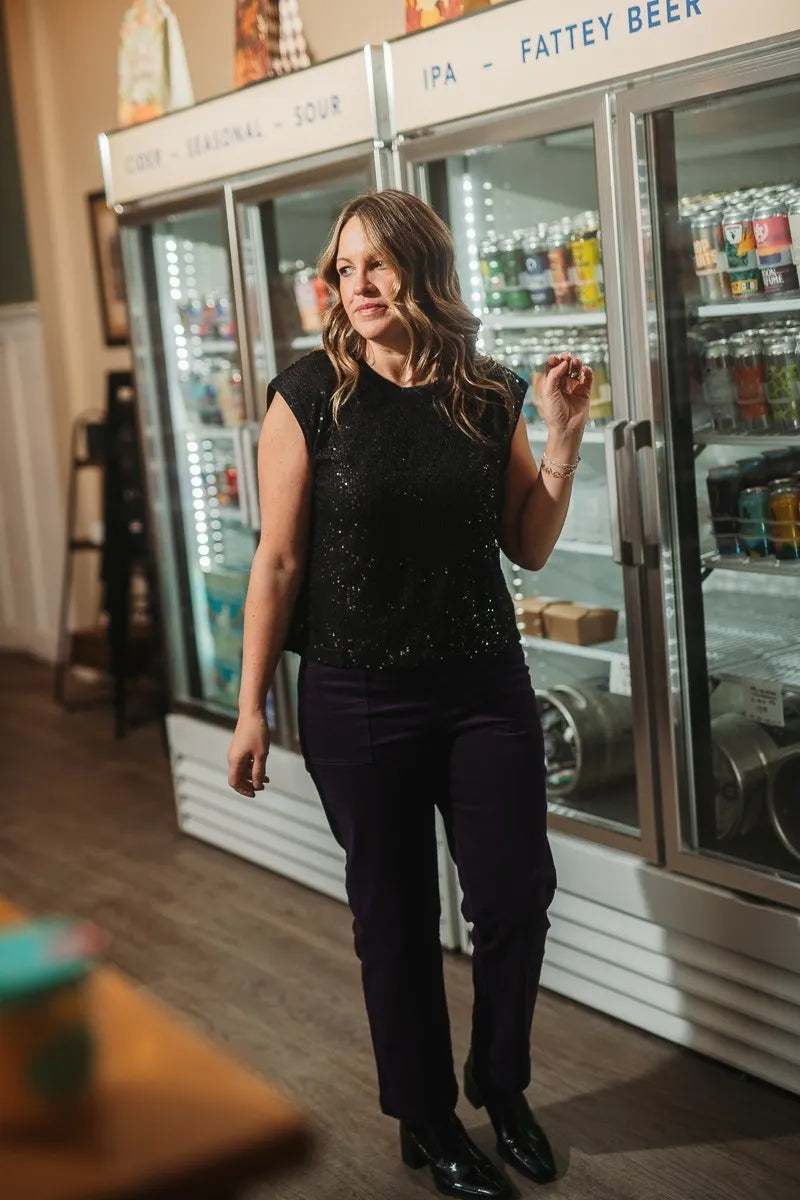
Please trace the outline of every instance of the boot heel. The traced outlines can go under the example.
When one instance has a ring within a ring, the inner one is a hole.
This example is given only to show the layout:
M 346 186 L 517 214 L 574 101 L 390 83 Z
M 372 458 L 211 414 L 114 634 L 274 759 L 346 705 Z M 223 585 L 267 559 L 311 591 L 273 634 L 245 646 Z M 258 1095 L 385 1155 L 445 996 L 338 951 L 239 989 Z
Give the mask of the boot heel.
M 413 1169 L 419 1169 L 425 1166 L 428 1160 L 425 1154 L 413 1138 L 406 1126 L 401 1123 L 400 1130 L 400 1138 L 401 1160 L 407 1166 Z
M 480 1109 L 484 1107 L 484 1100 L 476 1082 L 470 1069 L 466 1067 L 464 1073 L 464 1094 L 469 1103 L 476 1109 Z

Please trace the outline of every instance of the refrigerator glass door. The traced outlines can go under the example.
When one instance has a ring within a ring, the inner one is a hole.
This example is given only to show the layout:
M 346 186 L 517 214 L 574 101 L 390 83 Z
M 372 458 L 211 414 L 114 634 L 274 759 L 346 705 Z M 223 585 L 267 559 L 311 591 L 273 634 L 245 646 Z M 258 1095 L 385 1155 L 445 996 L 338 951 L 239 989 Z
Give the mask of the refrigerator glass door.
M 675 605 L 668 610 L 672 720 L 677 732 L 677 769 L 674 788 L 681 799 L 668 849 L 670 862 L 712 879 L 799 904 L 800 862 L 800 289 L 797 284 L 800 258 L 800 82 L 796 79 L 689 101 L 638 119 L 640 179 L 650 179 L 651 199 L 643 215 L 644 230 L 654 226 L 650 306 L 656 314 L 662 365 L 667 459 L 663 518 L 673 526 Z
M 605 295 L 603 230 L 599 212 L 595 127 L 588 126 L 461 151 L 418 168 L 418 189 L 443 215 L 453 231 L 462 296 L 483 324 L 478 347 L 530 382 L 523 413 L 533 454 L 538 462 L 548 435 L 538 407 L 545 363 L 549 355 L 568 350 L 594 369 L 594 381 L 589 418 L 571 505 L 562 535 L 546 566 L 535 574 L 504 560 L 545 732 L 550 807 L 556 824 L 607 841 L 638 838 L 642 830 L 640 803 L 651 795 L 650 780 L 638 779 L 624 569 L 615 558 L 611 513 L 617 509 L 616 485 L 607 472 L 606 442 L 617 416 L 627 413 L 626 397 L 613 395 Z
M 244 599 L 254 547 L 251 489 L 246 486 L 252 475 L 252 446 L 246 426 L 236 322 L 232 298 L 227 231 L 221 207 L 183 212 L 158 218 L 142 230 L 151 332 L 157 371 L 153 412 L 146 415 L 161 425 L 170 502 L 167 518 L 173 523 L 169 538 L 161 542 L 174 546 L 175 562 L 161 562 L 162 571 L 175 576 L 170 590 L 181 595 L 182 627 L 167 629 L 168 644 L 181 639 L 184 644 L 173 652 L 186 663 L 182 688 L 176 698 L 233 715 L 236 709 L 240 672 Z
M 342 206 L 372 185 L 367 168 L 306 187 L 286 190 L 255 201 L 241 204 L 239 224 L 249 339 L 253 369 L 257 419 L 263 417 L 267 382 L 296 359 L 321 345 L 322 316 L 329 303 L 328 289 L 317 276 L 315 266 Z

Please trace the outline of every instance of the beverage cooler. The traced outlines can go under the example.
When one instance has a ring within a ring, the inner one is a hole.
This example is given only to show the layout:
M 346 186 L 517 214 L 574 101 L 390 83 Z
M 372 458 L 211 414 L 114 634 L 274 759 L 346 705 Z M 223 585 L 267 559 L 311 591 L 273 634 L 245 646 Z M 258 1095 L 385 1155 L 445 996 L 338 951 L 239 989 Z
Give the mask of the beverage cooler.
M 390 157 L 382 142 L 386 117 L 376 106 L 383 64 L 381 51 L 367 47 L 360 52 L 100 138 L 108 195 L 120 218 L 142 434 L 160 573 L 164 630 L 171 691 L 168 735 L 179 822 L 183 831 L 344 901 L 344 856 L 328 829 L 318 797 L 300 756 L 296 705 L 297 655 L 282 654 L 266 707 L 272 738 L 269 768 L 271 783 L 253 802 L 227 788 L 226 754 L 236 714 L 241 668 L 243 613 L 249 570 L 259 531 L 256 448 L 269 378 L 318 344 L 328 296 L 315 271 L 316 259 L 343 204 L 362 191 L 385 185 Z M 457 937 L 451 867 L 441 830 L 442 941 L 453 947 Z
M 601 18 L 587 16 L 580 5 L 522 1 L 386 45 L 396 183 L 429 200 L 453 229 L 463 296 L 482 322 L 480 347 L 531 381 L 523 410 L 534 455 L 540 456 L 546 434 L 537 406 L 547 355 L 566 349 L 593 366 L 594 388 L 570 512 L 561 538 L 545 568 L 535 574 L 505 563 L 545 733 L 550 821 L 559 877 L 543 978 L 545 986 L 800 1092 L 800 263 L 800 21 L 790 5 L 767 0 L 755 31 L 740 0 L 617 5 Z M 738 42 L 775 37 L 743 52 Z

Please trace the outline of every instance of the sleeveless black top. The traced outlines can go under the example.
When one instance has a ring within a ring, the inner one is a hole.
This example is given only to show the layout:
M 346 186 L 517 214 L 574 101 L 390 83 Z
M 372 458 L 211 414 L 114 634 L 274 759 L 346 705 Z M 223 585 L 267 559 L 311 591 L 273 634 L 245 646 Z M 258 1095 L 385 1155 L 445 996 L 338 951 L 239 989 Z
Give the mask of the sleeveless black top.
M 514 424 L 510 430 L 503 402 L 487 405 L 480 424 L 492 442 L 479 442 L 460 431 L 435 406 L 431 389 L 399 387 L 362 363 L 357 391 L 340 407 L 338 428 L 332 423 L 331 398 L 336 386 L 335 371 L 324 350 L 315 351 L 300 359 L 270 382 L 268 404 L 279 391 L 299 423 L 311 455 L 313 474 L 310 532 L 305 572 L 284 647 L 322 663 L 371 669 L 471 660 L 493 656 L 519 638 L 514 608 L 500 565 L 499 530 L 511 438 L 528 384 L 495 362 L 491 369 L 507 386 L 514 402 Z

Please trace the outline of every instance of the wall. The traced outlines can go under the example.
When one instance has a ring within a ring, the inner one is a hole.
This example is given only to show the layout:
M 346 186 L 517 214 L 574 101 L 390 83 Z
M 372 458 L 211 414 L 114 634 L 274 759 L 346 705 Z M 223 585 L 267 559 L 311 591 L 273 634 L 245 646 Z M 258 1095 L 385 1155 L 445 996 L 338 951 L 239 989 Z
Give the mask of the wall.
M 96 135 L 116 124 L 116 58 L 118 31 L 129 0 L 0 0 L 5 10 L 9 62 L 35 286 L 43 322 L 46 362 L 51 383 L 51 409 L 62 487 L 66 478 L 70 423 L 81 410 L 104 404 L 104 379 L 107 371 L 127 368 L 131 362 L 128 348 L 106 349 L 103 340 L 85 196 L 103 186 Z M 200 101 L 233 88 L 234 0 L 173 0 L 172 6 L 180 22 L 196 97 Z M 404 0 L 372 0 L 367 6 L 356 0 L 300 0 L 308 39 L 316 61 L 340 55 L 365 43 L 399 35 L 404 29 Z M 79 591 L 79 620 L 90 619 L 95 593 L 86 581 Z

